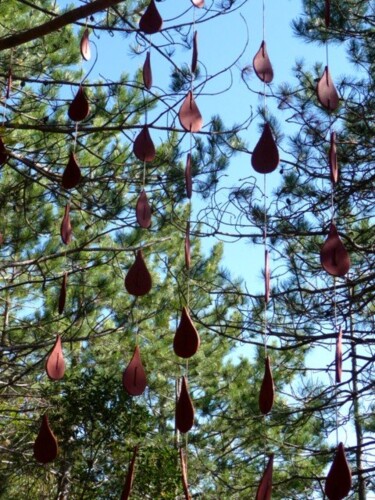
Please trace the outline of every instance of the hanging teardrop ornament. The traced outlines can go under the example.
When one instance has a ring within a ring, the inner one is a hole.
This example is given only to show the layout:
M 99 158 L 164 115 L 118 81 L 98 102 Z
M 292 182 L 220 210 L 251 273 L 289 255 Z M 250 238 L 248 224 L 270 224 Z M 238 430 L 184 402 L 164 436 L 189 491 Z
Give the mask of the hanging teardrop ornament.
M 266 305 L 269 301 L 270 297 L 270 270 L 269 255 L 269 251 L 265 249 L 265 299 Z
M 258 51 L 253 59 L 253 67 L 256 74 L 259 79 L 265 83 L 271 83 L 273 79 L 274 75 L 272 65 L 270 60 L 268 54 L 266 46 L 266 42 L 263 40 Z
M 190 242 L 190 222 L 188 221 L 186 225 L 185 240 L 184 251 L 185 249 L 185 265 L 187 270 L 191 269 L 190 268 L 191 261 Z
M 272 486 L 273 464 L 274 454 L 270 454 L 268 462 L 258 487 L 256 495 L 256 500 L 271 500 L 272 492 Z
M 181 433 L 185 433 L 189 431 L 192 427 L 194 423 L 194 409 L 188 390 L 187 381 L 184 375 L 181 380 L 181 385 L 179 397 L 176 406 L 176 410 L 175 419 L 176 427 Z
M 264 415 L 268 414 L 271 410 L 273 405 L 274 399 L 274 385 L 269 356 L 265 357 L 265 368 L 264 375 L 259 395 L 259 408 L 262 414 Z
M 128 292 L 129 293 L 135 296 L 142 296 L 147 294 L 151 290 L 152 284 L 152 279 L 145 262 L 143 256 L 142 250 L 138 250 L 135 261 L 130 268 L 125 278 L 125 287 Z
M 160 31 L 163 25 L 163 21 L 159 13 L 154 0 L 151 0 L 149 5 L 144 13 L 141 18 L 139 23 L 139 27 L 141 31 L 147 34 L 154 34 Z
M 66 300 L 67 280 L 67 272 L 65 272 L 63 276 L 63 279 L 61 287 L 59 296 L 58 309 L 58 313 L 61 314 L 63 313 L 65 305 Z
M 279 163 L 279 154 L 277 146 L 273 137 L 271 128 L 268 122 L 266 122 L 261 136 L 253 151 L 251 162 L 253 167 L 256 172 L 263 174 L 267 174 L 273 172 L 277 167 Z
M 0 138 L 0 165 L 1 165 L 5 164 L 8 158 L 8 154 L 5 147 L 4 143 L 1 137 Z
M 174 339 L 173 344 L 174 351 L 177 356 L 184 358 L 189 358 L 193 356 L 197 351 L 200 345 L 200 338 L 198 333 L 185 306 L 184 308 L 183 306 L 180 322 L 176 331 Z
M 137 201 L 136 208 L 136 218 L 138 223 L 142 228 L 147 229 L 151 226 L 151 210 L 146 193 L 143 189 Z
M 155 147 L 152 140 L 150 135 L 148 126 L 146 124 L 136 138 L 133 145 L 133 151 L 135 155 L 140 161 L 147 162 L 152 162 L 154 159 L 156 154 Z
M 143 82 L 146 89 L 150 90 L 152 86 L 152 75 L 151 60 L 150 58 L 151 54 L 149 50 L 146 55 L 146 58 L 143 67 Z
M 191 91 L 189 91 L 186 97 L 183 102 L 178 114 L 180 123 L 183 128 L 187 131 L 195 133 L 200 131 L 203 125 L 203 120 L 200 112 L 196 104 L 195 100 Z
M 344 444 L 340 442 L 337 449 L 335 457 L 327 476 L 325 486 L 325 493 L 329 500 L 340 500 L 346 497 L 350 492 L 352 485 L 352 478 L 351 471 L 346 458 Z
M 191 155 L 192 154 L 188 153 L 186 162 L 185 171 L 185 180 L 186 194 L 188 199 L 191 199 L 192 195 L 192 170 L 191 159 Z
M 182 448 L 179 449 L 179 450 L 181 466 L 181 475 L 183 487 L 185 498 L 185 500 L 191 500 L 191 497 L 189 491 L 188 482 L 187 467 L 186 460 L 184 452 Z
M 337 383 L 341 383 L 342 375 L 342 362 L 343 358 L 342 349 L 342 327 L 340 327 L 337 335 L 336 342 L 335 363 L 335 382 Z
M 54 346 L 49 355 L 46 364 L 45 368 L 48 376 L 51 380 L 59 380 L 64 377 L 65 368 L 65 364 L 63 355 L 61 339 L 60 335 L 57 335 L 56 340 Z
M 78 185 L 81 179 L 81 172 L 74 153 L 71 151 L 68 163 L 63 173 L 62 178 L 62 187 L 66 189 L 71 189 Z
M 10 67 L 8 71 L 7 83 L 6 88 L 6 96 L 5 94 L 6 99 L 9 99 L 10 97 L 11 92 L 12 88 L 13 78 L 12 72 L 12 68 Z
M 91 58 L 91 53 L 89 37 L 89 30 L 90 29 L 86 28 L 83 33 L 80 43 L 80 51 L 83 58 L 88 62 Z
M 326 66 L 323 74 L 317 85 L 317 96 L 319 101 L 323 107 L 330 111 L 334 111 L 338 107 L 339 103 L 339 97 L 336 89 L 331 77 L 328 66 Z
M 191 73 L 195 73 L 197 68 L 198 54 L 198 32 L 196 31 L 194 32 L 193 41 L 192 61 L 191 64 Z
M 135 462 L 137 455 L 139 446 L 135 446 L 133 450 L 133 453 L 131 461 L 129 465 L 125 482 L 123 490 L 121 496 L 121 500 L 128 500 L 131 492 L 134 479 L 134 474 Z
M 330 138 L 329 160 L 330 171 L 331 181 L 335 185 L 338 181 L 338 163 L 337 158 L 336 137 L 336 133 L 332 131 Z
M 34 444 L 34 457 L 37 461 L 37 462 L 45 464 L 53 461 L 57 457 L 58 451 L 58 445 L 57 440 L 49 426 L 47 414 L 44 414 L 39 432 Z
M 139 347 L 136 345 L 133 356 L 129 364 L 124 371 L 122 380 L 124 389 L 129 395 L 133 396 L 137 396 L 141 395 L 144 391 L 146 387 L 147 383 L 146 376 L 144 368 L 142 364 Z
M 78 122 L 83 120 L 87 118 L 89 114 L 90 110 L 89 103 L 87 99 L 83 89 L 81 85 L 80 86 L 77 93 L 70 105 L 68 111 L 68 115 L 71 120 Z
M 191 0 L 192 4 L 196 7 L 199 8 L 203 8 L 205 4 L 205 1 L 203 0 Z
M 337 277 L 342 277 L 346 275 L 350 267 L 350 258 L 340 238 L 335 224 L 331 222 L 328 236 L 320 252 L 320 259 L 323 269 L 330 274 Z
M 60 231 L 62 242 L 66 245 L 70 244 L 72 240 L 72 229 L 70 219 L 70 205 L 71 204 L 67 203 L 65 209 L 65 211 L 63 219 L 61 224 Z
M 325 27 L 328 28 L 329 28 L 330 24 L 330 0 L 325 0 Z

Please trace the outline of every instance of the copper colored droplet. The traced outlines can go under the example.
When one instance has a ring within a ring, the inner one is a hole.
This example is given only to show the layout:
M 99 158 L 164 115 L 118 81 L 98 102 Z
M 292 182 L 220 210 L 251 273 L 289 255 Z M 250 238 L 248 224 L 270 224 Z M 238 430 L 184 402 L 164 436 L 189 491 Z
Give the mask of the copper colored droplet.
M 269 257 L 269 253 L 267 249 L 265 252 L 265 302 L 268 303 L 270 298 L 270 270 Z
M 66 204 L 64 216 L 62 221 L 60 231 L 62 242 L 67 245 L 71 243 L 72 239 L 72 229 L 70 219 L 70 204 L 68 203 Z
M 48 377 L 52 380 L 58 380 L 63 378 L 65 370 L 65 364 L 63 355 L 61 339 L 60 335 L 57 335 L 55 343 L 48 357 L 46 364 L 46 370 Z
M 146 124 L 136 138 L 133 147 L 133 151 L 136 157 L 141 161 L 147 162 L 151 162 L 154 160 L 156 152 L 155 151 L 155 147 L 151 138 L 148 127 Z
M 187 222 L 186 228 L 185 239 L 185 263 L 186 269 L 190 269 L 191 260 L 190 243 L 190 222 Z
M 185 306 L 184 308 L 183 306 L 180 322 L 175 334 L 173 345 L 174 351 L 177 356 L 184 358 L 189 358 L 193 356 L 197 351 L 200 345 L 200 338 L 198 333 Z
M 331 135 L 330 140 L 329 159 L 330 173 L 332 183 L 336 184 L 338 181 L 338 163 L 337 158 L 336 137 L 336 133 L 332 131 Z
M 192 3 L 195 7 L 200 8 L 204 7 L 205 3 L 205 1 L 203 0 L 191 0 Z
M 144 229 L 148 229 L 151 225 L 151 210 L 146 193 L 143 189 L 137 201 L 136 208 L 136 216 L 138 224 Z
M 197 31 L 194 32 L 193 41 L 193 50 L 192 55 L 191 72 L 194 74 L 197 68 L 198 54 L 198 35 Z
M 265 357 L 265 368 L 264 375 L 260 391 L 259 398 L 259 408 L 262 414 L 264 415 L 268 414 L 271 410 L 273 405 L 274 399 L 274 386 L 269 356 Z
M 8 158 L 8 154 L 6 150 L 5 146 L 1 137 L 0 138 L 0 165 L 2 165 L 6 162 Z
M 81 172 L 79 167 L 75 155 L 71 151 L 68 163 L 63 173 L 62 180 L 62 186 L 66 189 L 71 189 L 78 185 L 81 179 Z
M 272 82 L 274 76 L 271 61 L 270 61 L 266 47 L 266 42 L 263 40 L 258 51 L 253 59 L 253 67 L 256 74 L 260 80 L 266 83 Z
M 37 461 L 44 464 L 51 462 L 57 457 L 58 451 L 58 447 L 57 440 L 49 426 L 48 418 L 46 414 L 42 418 L 41 426 L 37 437 L 34 444 L 34 456 Z
M 147 34 L 153 34 L 158 32 L 162 29 L 163 21 L 158 11 L 154 0 L 151 0 L 149 5 L 144 13 L 141 18 L 139 23 L 139 27 L 141 31 Z
M 273 464 L 274 454 L 270 454 L 268 462 L 258 487 L 256 495 L 256 500 L 271 500 L 272 492 L 272 486 Z
M 181 107 L 179 111 L 179 120 L 182 127 L 187 131 L 195 133 L 200 131 L 203 125 L 203 120 L 200 112 L 196 104 L 195 100 L 191 91 L 189 91 L 186 97 L 183 102 Z
M 323 74 L 317 85 L 317 96 L 319 101 L 323 107 L 330 111 L 334 111 L 338 107 L 339 103 L 339 97 L 336 89 L 331 77 L 328 66 L 326 66 Z
M 277 146 L 273 137 L 272 132 L 270 125 L 266 122 L 261 136 L 257 144 L 254 149 L 252 156 L 251 162 L 253 167 L 256 172 L 263 174 L 267 174 L 273 172 L 277 167 L 279 163 L 279 155 Z
M 320 252 L 320 259 L 323 269 L 330 274 L 337 277 L 342 277 L 346 275 L 350 267 L 350 258 L 340 238 L 334 223 L 332 221 L 329 231 L 328 236 Z
M 80 43 L 80 49 L 82 57 L 88 62 L 91 58 L 91 52 L 89 38 L 89 30 L 90 29 L 86 28 L 82 36 Z
M 152 279 L 145 262 L 143 256 L 142 250 L 138 250 L 135 261 L 130 268 L 125 278 L 125 287 L 128 292 L 129 293 L 135 296 L 142 296 L 146 294 L 151 290 L 152 284 Z
M 185 171 L 185 180 L 186 194 L 188 199 L 191 199 L 192 195 L 192 170 L 191 159 L 191 155 L 192 154 L 188 153 L 186 162 Z
M 150 51 L 148 51 L 146 55 L 146 58 L 143 67 L 143 81 L 145 88 L 149 90 L 152 86 L 152 73 L 150 55 Z
M 330 0 L 325 0 L 325 24 L 326 28 L 329 28 L 330 24 Z
M 146 376 L 144 368 L 142 364 L 139 347 L 136 345 L 133 356 L 130 362 L 124 371 L 122 380 L 124 389 L 129 395 L 133 396 L 137 396 L 141 395 L 144 391 L 147 385 Z
M 352 478 L 351 471 L 346 458 L 344 445 L 341 442 L 338 446 L 335 457 L 327 476 L 325 486 L 325 493 L 329 500 L 340 500 L 346 497 L 350 492 L 352 485 Z
M 181 387 L 179 396 L 177 401 L 176 408 L 176 413 L 175 417 L 176 427 L 181 433 L 185 433 L 189 431 L 192 427 L 194 423 L 194 409 L 188 390 L 187 383 L 185 375 L 181 381 Z
M 62 314 L 64 310 L 66 298 L 67 282 L 67 273 L 65 272 L 64 274 L 62 283 L 59 296 L 58 311 L 59 314 Z
M 335 379 L 336 383 L 341 383 L 342 375 L 342 360 L 343 356 L 342 351 L 342 328 L 340 327 L 337 335 L 336 342 L 335 363 Z
M 131 461 L 128 470 L 124 486 L 121 497 L 121 500 L 127 500 L 129 499 L 132 488 L 134 478 L 134 474 L 135 462 L 137 455 L 139 446 L 135 446 L 133 450 L 133 453 Z
M 187 468 L 185 455 L 183 450 L 184 449 L 180 448 L 179 453 L 180 454 L 181 470 L 182 481 L 185 498 L 185 500 L 190 500 L 191 498 L 189 491 L 188 482 Z
M 68 115 L 71 120 L 78 122 L 86 119 L 90 112 L 89 103 L 86 97 L 82 86 L 80 86 L 76 95 L 70 105 L 68 111 Z
M 13 69 L 9 68 L 8 73 L 7 83 L 6 90 L 6 99 L 9 99 L 11 93 L 12 85 L 12 70 Z

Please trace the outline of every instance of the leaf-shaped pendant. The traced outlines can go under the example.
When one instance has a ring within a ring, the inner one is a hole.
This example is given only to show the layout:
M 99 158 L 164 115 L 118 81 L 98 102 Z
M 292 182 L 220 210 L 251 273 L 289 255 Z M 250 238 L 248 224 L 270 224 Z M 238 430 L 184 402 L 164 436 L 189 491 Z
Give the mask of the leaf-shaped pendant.
M 330 138 L 329 160 L 330 171 L 331 181 L 335 185 L 338 181 L 338 163 L 337 158 L 336 137 L 336 133 L 332 131 Z
M 268 250 L 265 250 L 265 299 L 266 305 L 269 301 L 270 297 L 270 269 L 269 258 L 269 254 Z
M 266 46 L 266 42 L 263 40 L 258 51 L 253 59 L 253 67 L 256 74 L 260 80 L 266 83 L 272 82 L 274 74 L 273 75 L 273 70 L 271 62 L 269 58 Z
M 323 107 L 330 111 L 334 111 L 338 107 L 339 103 L 339 97 L 336 89 L 331 77 L 328 66 L 326 66 L 323 74 L 317 85 L 317 96 L 319 101 Z
M 46 370 L 48 377 L 52 380 L 58 380 L 63 378 L 65 370 L 65 364 L 63 355 L 61 339 L 60 335 L 57 335 L 56 340 L 54 346 L 49 355 L 46 364 Z
M 268 122 L 266 122 L 261 136 L 257 144 L 254 149 L 251 160 L 252 165 L 255 171 L 262 174 L 267 174 L 273 172 L 277 167 L 279 163 L 279 154 L 278 149 L 272 134 L 271 128 Z
M 61 287 L 59 296 L 58 309 L 58 313 L 61 314 L 63 313 L 65 305 L 66 298 L 67 282 L 67 272 L 65 272 L 63 276 L 63 279 Z
M 183 376 L 181 382 L 180 394 L 179 395 L 176 406 L 176 413 L 175 417 L 176 427 L 181 433 L 185 433 L 189 431 L 192 427 L 194 423 L 194 409 L 188 390 L 187 382 L 185 376 Z
M 192 61 L 191 64 L 191 73 L 195 73 L 197 68 L 198 54 L 198 35 L 197 31 L 194 32 L 193 41 Z
M 191 269 L 190 268 L 191 261 L 190 244 L 190 222 L 187 222 L 186 226 L 185 239 L 185 265 L 187 270 Z
M 39 432 L 34 444 L 34 456 L 37 461 L 44 464 L 48 463 L 52 461 L 57 457 L 58 451 L 58 447 L 57 440 L 49 426 L 47 414 L 44 414 Z
M 136 208 L 136 218 L 138 223 L 142 228 L 147 229 L 151 226 L 151 210 L 146 193 L 143 189 L 137 201 Z
M 89 30 L 90 29 L 86 28 L 83 33 L 80 43 L 80 51 L 83 58 L 88 62 L 91 58 L 91 53 L 89 37 Z
M 66 204 L 64 216 L 61 224 L 60 231 L 62 242 L 66 245 L 70 244 L 72 240 L 72 229 L 70 219 L 70 204 L 68 203 Z
M 76 95 L 70 105 L 68 111 L 68 115 L 71 120 L 78 122 L 86 119 L 89 114 L 90 110 L 89 103 L 83 90 L 82 86 L 80 86 Z
M 191 0 L 192 4 L 196 7 L 199 8 L 203 8 L 205 4 L 205 1 L 203 0 Z
M 68 163 L 63 173 L 62 178 L 62 186 L 66 189 L 71 189 L 78 185 L 81 179 L 81 172 L 79 167 L 75 155 L 71 151 Z
M 191 497 L 189 491 L 188 482 L 187 467 L 186 460 L 184 452 L 182 448 L 179 449 L 179 450 L 181 466 L 181 474 L 183 487 L 185 498 L 185 500 L 191 500 Z
M 268 414 L 271 410 L 273 405 L 274 399 L 274 386 L 269 356 L 265 357 L 265 368 L 264 375 L 259 395 L 259 408 L 262 414 L 264 415 Z
M 144 391 L 147 385 L 146 376 L 144 368 L 142 364 L 139 347 L 136 345 L 133 356 L 130 362 L 124 371 L 122 380 L 124 389 L 129 395 L 133 396 L 137 396 L 141 395 Z
M 125 287 L 128 292 L 129 293 L 135 296 L 142 296 L 147 294 L 151 290 L 152 284 L 152 279 L 145 262 L 143 256 L 142 250 L 138 250 L 135 261 L 130 268 L 125 278 Z
M 329 500 L 340 500 L 346 497 L 349 493 L 352 486 L 352 478 L 351 471 L 346 458 L 345 449 L 343 443 L 339 443 L 334 460 L 328 473 L 325 485 L 325 493 Z
M 256 495 L 256 500 L 271 500 L 272 490 L 272 486 L 273 464 L 274 454 L 270 454 L 268 462 L 258 487 Z
M 342 375 L 342 360 L 343 356 L 342 351 L 342 328 L 340 327 L 337 335 L 336 342 L 335 363 L 335 382 L 337 383 L 341 383 Z
M 195 100 L 191 91 L 189 91 L 186 97 L 183 102 L 178 114 L 180 123 L 183 128 L 187 131 L 195 133 L 200 131 L 203 125 L 203 120 L 200 112 L 196 104 Z
M 192 154 L 188 153 L 186 162 L 185 171 L 185 180 L 186 194 L 188 199 L 191 199 L 192 195 L 192 170 L 191 159 L 191 155 Z
M 191 319 L 186 307 L 183 307 L 180 321 L 174 337 L 173 346 L 175 354 L 180 357 L 185 358 L 189 358 L 193 356 L 197 351 L 199 347 L 200 343 L 200 338 L 198 333 Z
M 329 28 L 330 24 L 330 0 L 325 0 L 325 27 L 328 28 Z
M 1 137 L 0 138 L 0 165 L 2 165 L 6 162 L 8 158 L 8 154 L 6 150 L 5 146 Z
M 146 89 L 150 90 L 152 86 L 152 71 L 151 66 L 150 51 L 148 51 L 146 55 L 146 58 L 143 67 L 143 82 Z
M 154 0 L 151 0 L 149 5 L 144 13 L 141 18 L 139 23 L 139 27 L 141 31 L 147 34 L 154 34 L 160 31 L 163 25 L 163 21 L 159 13 Z
M 156 154 L 154 145 L 150 135 L 149 130 L 146 124 L 136 138 L 133 145 L 133 151 L 135 155 L 140 161 L 147 162 L 152 162 L 154 159 Z
M 129 465 L 125 482 L 123 490 L 121 496 L 121 500 L 128 500 L 131 492 L 134 479 L 134 474 L 135 462 L 137 455 L 139 446 L 135 446 L 133 450 L 133 453 L 131 461 Z
M 330 274 L 337 277 L 342 277 L 346 275 L 350 267 L 350 258 L 340 238 L 335 224 L 331 222 L 328 236 L 320 252 L 320 259 L 323 269 Z

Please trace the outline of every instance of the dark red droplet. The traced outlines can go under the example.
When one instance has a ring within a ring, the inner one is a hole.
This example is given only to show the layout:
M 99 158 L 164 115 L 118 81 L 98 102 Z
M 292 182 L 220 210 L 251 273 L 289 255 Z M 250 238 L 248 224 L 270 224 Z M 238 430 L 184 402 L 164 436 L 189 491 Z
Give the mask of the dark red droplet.
M 260 482 L 257 491 L 256 496 L 256 500 L 271 500 L 272 494 L 272 486 L 273 466 L 274 454 L 270 454 L 268 462 Z
M 175 417 L 176 427 L 181 433 L 185 433 L 189 431 L 192 427 L 194 423 L 194 409 L 188 390 L 187 382 L 186 377 L 182 377 L 181 382 L 180 394 L 179 395 L 176 406 L 176 413 Z
M 141 31 L 147 34 L 153 34 L 158 32 L 162 29 L 163 21 L 159 13 L 154 0 L 151 0 L 149 5 L 144 13 L 141 18 L 139 23 L 139 27 Z
M 190 500 L 191 498 L 189 491 L 188 480 L 187 467 L 186 460 L 184 452 L 182 448 L 179 449 L 179 450 L 181 466 L 181 473 L 183 488 L 184 492 L 185 500 Z
M 203 125 L 203 120 L 200 112 L 196 104 L 195 100 L 191 91 L 189 91 L 183 102 L 181 107 L 179 111 L 179 120 L 182 127 L 187 131 L 195 133 L 200 131 Z
M 80 43 L 80 49 L 82 57 L 88 62 L 91 58 L 91 53 L 89 37 L 89 30 L 90 29 L 86 28 L 82 36 Z
M 317 96 L 319 101 L 323 107 L 330 111 L 334 111 L 338 107 L 339 103 L 339 97 L 336 89 L 331 77 L 328 66 L 326 66 L 322 76 L 317 85 Z
M 335 363 L 335 379 L 336 383 L 341 383 L 342 375 L 342 363 L 343 359 L 342 348 L 342 328 L 340 327 L 337 335 L 336 342 Z
M 65 305 L 66 298 L 67 282 L 67 273 L 65 272 L 64 274 L 62 283 L 59 296 L 58 309 L 58 313 L 61 314 L 63 313 Z
M 46 364 L 46 370 L 48 377 L 52 380 L 58 380 L 63 378 L 65 370 L 65 364 L 63 355 L 61 339 L 60 335 L 57 335 L 55 343 L 48 357 Z
M 196 31 L 194 32 L 193 41 L 193 50 L 192 55 L 191 72 L 194 74 L 197 68 L 198 54 L 198 32 Z
M 135 296 L 142 296 L 147 294 L 151 290 L 152 284 L 152 279 L 145 262 L 143 256 L 142 250 L 138 250 L 135 261 L 130 268 L 125 278 L 125 287 L 128 292 L 129 293 Z
M 184 247 L 185 251 L 185 265 L 186 269 L 190 269 L 191 260 L 190 243 L 190 222 L 187 222 L 185 236 L 185 243 Z
M 332 221 L 329 231 L 328 236 L 320 252 L 320 259 L 323 269 L 330 274 L 337 277 L 342 277 L 346 275 L 350 268 L 350 258 L 340 238 L 335 224 Z
M 255 171 L 262 174 L 267 174 L 273 172 L 277 167 L 279 163 L 279 154 L 277 146 L 273 137 L 272 132 L 270 125 L 266 122 L 261 136 L 257 144 L 254 149 L 251 160 L 252 165 Z
M 154 159 L 156 154 L 155 147 L 152 140 L 150 135 L 148 126 L 146 124 L 136 138 L 133 147 L 133 151 L 136 157 L 141 161 L 148 162 L 152 162 Z
M 133 450 L 133 453 L 131 461 L 129 465 L 125 482 L 123 490 L 121 496 L 121 500 L 128 500 L 130 496 L 134 479 L 134 476 L 135 462 L 137 455 L 139 446 L 135 446 Z
M 71 189 L 78 185 L 81 179 L 81 172 L 79 167 L 75 155 L 71 151 L 68 163 L 63 173 L 62 180 L 62 186 L 66 189 Z
M 58 447 L 57 440 L 49 426 L 48 418 L 46 414 L 42 418 L 41 426 L 37 437 L 34 444 L 34 456 L 37 461 L 44 464 L 51 462 L 57 457 L 58 451 Z
M 66 204 L 64 216 L 62 221 L 60 231 L 62 242 L 66 245 L 70 244 L 72 240 L 72 229 L 70 219 L 70 204 L 68 203 Z
M 336 137 L 336 133 L 332 131 L 330 138 L 329 160 L 330 171 L 331 181 L 335 185 L 338 181 L 338 163 L 337 158 Z
M 1 137 L 0 138 L 0 165 L 3 165 L 8 159 L 8 154 L 6 150 L 5 146 Z
M 191 155 L 192 154 L 188 153 L 186 161 L 185 172 L 185 180 L 186 194 L 188 199 L 191 199 L 192 195 L 192 170 L 191 159 Z
M 146 193 L 143 189 L 137 201 L 136 208 L 136 218 L 138 223 L 142 228 L 147 229 L 151 226 L 151 220 L 152 214 L 151 210 Z
M 274 73 L 273 75 L 273 70 L 271 62 L 269 58 L 266 46 L 266 42 L 263 40 L 259 49 L 253 59 L 253 67 L 256 74 L 260 80 L 266 83 L 271 83 L 273 79 Z
M 174 337 L 173 346 L 175 354 L 180 357 L 185 358 L 189 358 L 193 356 L 197 351 L 200 345 L 200 338 L 198 333 L 191 319 L 186 307 L 183 307 L 180 321 Z
M 70 105 L 68 111 L 68 115 L 71 120 L 78 122 L 83 120 L 87 118 L 89 114 L 90 110 L 89 103 L 83 90 L 82 86 L 80 86 L 76 95 Z
M 143 67 L 143 82 L 146 89 L 150 90 L 152 86 L 152 71 L 151 66 L 150 51 L 148 51 L 146 55 L 146 58 Z
M 124 371 L 122 380 L 124 389 L 129 395 L 133 396 L 137 396 L 141 395 L 144 391 L 146 387 L 147 383 L 146 376 L 144 368 L 142 364 L 139 347 L 137 345 L 134 351 L 133 356 L 130 362 Z
M 352 486 L 352 474 L 346 458 L 344 445 L 341 442 L 338 446 L 335 457 L 327 476 L 325 486 L 325 493 L 329 500 L 341 500 L 349 494 Z
M 274 386 L 269 356 L 265 357 L 265 368 L 264 375 L 259 395 L 259 408 L 262 414 L 264 415 L 268 414 L 271 410 L 273 405 L 274 399 Z

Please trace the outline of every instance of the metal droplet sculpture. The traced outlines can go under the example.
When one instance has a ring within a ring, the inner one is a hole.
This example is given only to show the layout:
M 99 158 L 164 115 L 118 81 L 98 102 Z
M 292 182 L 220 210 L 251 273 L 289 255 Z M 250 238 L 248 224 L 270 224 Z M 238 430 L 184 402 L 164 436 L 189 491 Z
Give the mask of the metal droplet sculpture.
M 190 269 L 191 260 L 190 241 L 190 222 L 187 222 L 186 226 L 185 239 L 185 243 L 184 247 L 185 253 L 185 265 L 186 269 Z
M 274 399 L 274 385 L 269 356 L 265 357 L 265 368 L 264 375 L 259 395 L 259 408 L 262 414 L 264 415 L 268 414 L 271 410 L 273 405 Z
M 121 500 L 128 500 L 131 492 L 134 479 L 134 474 L 135 462 L 137 455 L 139 446 L 135 446 L 133 450 L 133 453 L 131 461 L 129 465 L 125 482 L 123 490 L 121 496 Z
M 330 24 L 330 0 L 325 0 L 325 27 L 328 28 L 329 28 Z
M 181 433 L 185 433 L 189 431 L 192 427 L 194 423 L 194 408 L 188 390 L 187 381 L 185 375 L 181 380 L 181 384 L 180 393 L 177 401 L 175 419 L 176 427 Z
M 64 310 L 66 300 L 67 282 L 67 274 L 65 271 L 63 278 L 60 290 L 58 305 L 58 314 L 62 314 Z
M 83 120 L 87 118 L 89 114 L 90 110 L 89 103 L 83 90 L 82 86 L 80 86 L 76 95 L 70 105 L 68 111 L 68 115 L 71 120 L 78 122 Z
M 141 31 L 147 34 L 154 34 L 160 31 L 163 25 L 163 21 L 159 13 L 154 0 L 151 0 L 146 10 L 142 16 L 139 23 L 139 27 Z
M 185 455 L 182 448 L 180 448 L 179 452 L 180 456 L 181 468 L 181 475 L 183 488 L 184 492 L 185 500 L 190 500 L 191 498 L 189 491 L 188 482 L 187 467 Z
M 192 4 L 196 7 L 199 8 L 203 8 L 205 4 L 205 1 L 203 0 L 191 0 Z
M 342 362 L 343 358 L 342 349 L 342 329 L 340 326 L 337 336 L 336 341 L 335 362 L 335 382 L 337 383 L 341 383 L 342 375 Z
M 187 131 L 195 133 L 200 131 L 203 125 L 203 121 L 202 116 L 196 104 L 195 100 L 191 91 L 189 91 L 187 95 L 182 104 L 178 114 L 180 123 L 183 128 Z
M 91 58 L 91 51 L 89 37 L 89 30 L 90 29 L 86 28 L 83 33 L 80 43 L 80 51 L 83 58 L 88 62 Z
M 266 83 L 271 83 L 273 79 L 274 75 L 272 66 L 267 50 L 266 46 L 266 42 L 263 40 L 258 51 L 253 59 L 253 67 L 256 74 L 260 80 Z
M 136 208 L 136 218 L 138 223 L 142 228 L 147 229 L 151 226 L 151 217 L 152 215 L 151 210 L 145 190 L 142 190 L 137 201 Z
M 59 380 L 63 378 L 65 370 L 65 363 L 63 355 L 61 339 L 60 335 L 57 335 L 55 343 L 48 357 L 46 364 L 46 370 L 48 377 L 52 380 Z
M 196 72 L 198 59 L 198 32 L 196 31 L 194 32 L 193 41 L 192 61 L 191 64 L 191 72 L 194 73 Z
M 47 414 L 44 414 L 39 432 L 34 444 L 34 456 L 37 461 L 44 464 L 51 462 L 57 457 L 58 451 L 58 445 L 57 440 L 49 426 Z
M 187 155 L 185 170 L 185 181 L 186 195 L 188 199 L 191 199 L 192 195 L 192 172 L 191 155 L 189 152 Z
M 174 337 L 173 346 L 175 354 L 178 356 L 186 359 L 192 357 L 197 351 L 200 345 L 200 338 L 198 333 L 191 319 L 186 307 L 183 307 L 179 325 L 177 329 Z
M 345 276 L 349 270 L 350 266 L 350 258 L 340 238 L 335 224 L 332 221 L 329 231 L 328 236 L 320 252 L 320 259 L 323 269 L 332 276 L 341 277 Z
M 62 180 L 62 186 L 66 189 L 71 189 L 77 186 L 81 179 L 81 172 L 75 156 L 72 151 L 70 154 L 68 163 L 63 173 Z
M 335 184 L 338 182 L 338 163 L 337 158 L 336 137 L 336 133 L 332 131 L 330 138 L 329 160 L 331 182 Z
M 270 454 L 268 462 L 258 487 L 256 495 L 256 500 L 271 500 L 272 494 L 272 484 L 273 466 L 274 454 Z
M 148 126 L 146 124 L 136 138 L 133 145 L 133 151 L 135 155 L 140 161 L 147 162 L 152 162 L 154 159 L 156 154 L 155 147 L 152 140 L 150 135 Z
M 134 351 L 133 356 L 130 362 L 124 371 L 122 380 L 123 386 L 125 390 L 129 395 L 133 396 L 137 396 L 141 395 L 144 391 L 147 385 L 146 374 L 141 360 L 140 351 L 138 346 L 136 346 Z
M 351 471 L 346 458 L 345 449 L 343 443 L 339 443 L 333 462 L 327 476 L 325 486 L 325 493 L 329 500 L 340 500 L 346 497 L 350 492 L 352 485 L 352 478 Z
M 72 228 L 70 218 L 70 205 L 68 202 L 65 208 L 64 216 L 61 224 L 60 231 L 62 242 L 66 245 L 70 244 L 72 240 Z
M 259 140 L 254 149 L 251 160 L 252 165 L 255 171 L 262 174 L 267 174 L 273 172 L 277 167 L 279 163 L 279 154 L 277 146 L 273 137 L 271 128 L 268 122 L 266 122 L 261 136 Z
M 151 290 L 152 284 L 152 279 L 145 262 L 143 256 L 142 250 L 138 250 L 137 252 L 135 261 L 130 268 L 125 278 L 125 287 L 128 292 L 132 295 L 137 296 L 142 296 L 147 294 Z
M 328 66 L 326 66 L 322 76 L 317 85 L 317 96 L 319 101 L 323 107 L 330 111 L 334 111 L 338 107 L 339 103 L 339 97 L 336 89 L 331 77 Z
M 143 67 L 143 82 L 146 89 L 150 90 L 152 86 L 153 79 L 152 78 L 152 74 L 151 61 L 150 57 L 151 55 L 149 50 L 146 55 L 146 58 Z
M 0 138 L 0 165 L 2 165 L 6 162 L 8 158 L 8 154 L 6 150 L 5 146 L 1 137 Z
M 268 250 L 265 250 L 265 299 L 266 305 L 269 301 L 270 297 L 270 271 L 269 254 Z

